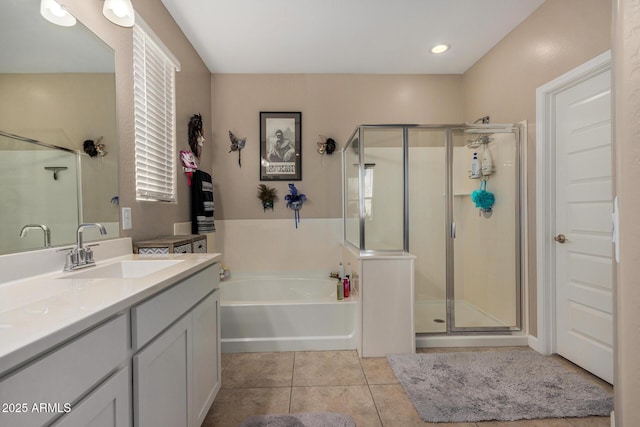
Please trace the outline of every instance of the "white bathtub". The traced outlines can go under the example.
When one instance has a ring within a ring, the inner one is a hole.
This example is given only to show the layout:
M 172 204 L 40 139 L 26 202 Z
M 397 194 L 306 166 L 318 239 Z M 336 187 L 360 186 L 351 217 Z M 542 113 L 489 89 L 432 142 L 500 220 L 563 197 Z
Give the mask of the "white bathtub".
M 319 277 L 288 277 L 254 276 L 245 275 L 221 282 L 221 342 L 223 352 L 301 351 L 308 350 L 344 350 L 356 348 L 356 326 L 357 304 L 354 298 L 338 301 L 336 297 L 336 280 Z

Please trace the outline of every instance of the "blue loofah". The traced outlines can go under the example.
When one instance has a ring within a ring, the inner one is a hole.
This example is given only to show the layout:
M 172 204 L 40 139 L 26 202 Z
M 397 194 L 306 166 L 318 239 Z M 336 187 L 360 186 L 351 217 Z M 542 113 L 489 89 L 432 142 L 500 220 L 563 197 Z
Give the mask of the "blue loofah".
M 475 207 L 480 209 L 487 210 L 491 208 L 495 202 L 495 196 L 491 193 L 486 190 L 486 181 L 483 181 L 480 186 L 480 189 L 472 191 L 471 198 L 474 203 L 475 203 Z

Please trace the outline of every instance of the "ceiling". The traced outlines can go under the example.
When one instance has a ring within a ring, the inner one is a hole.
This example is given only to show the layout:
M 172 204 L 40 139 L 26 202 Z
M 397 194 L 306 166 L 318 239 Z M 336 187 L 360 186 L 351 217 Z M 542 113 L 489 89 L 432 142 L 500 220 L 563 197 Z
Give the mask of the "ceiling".
M 543 0 L 263 0 L 161 0 L 212 73 L 356 73 L 379 74 L 462 74 L 545 1 Z M 449 44 L 451 49 L 442 55 L 430 54 L 430 48 L 437 44 Z

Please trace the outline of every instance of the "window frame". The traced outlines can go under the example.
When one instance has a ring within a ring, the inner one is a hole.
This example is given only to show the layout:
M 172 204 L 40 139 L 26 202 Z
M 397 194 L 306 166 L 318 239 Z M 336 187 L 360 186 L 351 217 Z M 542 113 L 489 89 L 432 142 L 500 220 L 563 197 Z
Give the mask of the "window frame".
M 143 20 L 136 15 L 136 23 L 133 28 L 133 72 L 134 94 L 134 157 L 136 201 L 157 201 L 177 203 L 177 156 L 175 75 L 180 69 L 180 63 L 159 38 Z

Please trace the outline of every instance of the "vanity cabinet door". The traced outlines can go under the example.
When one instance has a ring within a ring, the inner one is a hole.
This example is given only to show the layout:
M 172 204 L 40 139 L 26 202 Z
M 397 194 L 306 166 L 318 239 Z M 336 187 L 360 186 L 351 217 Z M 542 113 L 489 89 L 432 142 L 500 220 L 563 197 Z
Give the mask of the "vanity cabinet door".
M 73 402 L 79 401 L 113 372 L 127 359 L 128 345 L 128 326 L 127 316 L 120 315 L 86 332 L 59 348 L 45 354 L 27 366 L 16 371 L 0 381 L 0 402 L 4 405 L 14 405 L 3 409 L 0 413 L 0 426 L 25 427 L 48 425 L 56 418 L 74 411 Z
M 189 402 L 192 374 L 191 355 L 192 347 L 191 316 L 187 314 L 154 340 L 148 346 L 133 357 L 134 381 L 134 411 L 135 427 L 163 427 L 190 426 Z
M 193 413 L 195 420 L 195 426 L 200 426 L 205 418 L 221 385 L 220 336 L 220 290 L 216 289 L 193 309 L 192 313 L 193 331 Z
M 129 388 L 130 382 L 130 371 L 126 366 L 111 377 L 78 404 L 74 406 L 71 412 L 53 425 L 53 427 L 127 427 L 131 426 L 131 417 L 130 394 Z

